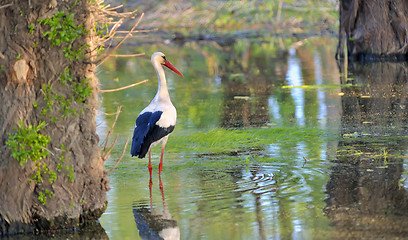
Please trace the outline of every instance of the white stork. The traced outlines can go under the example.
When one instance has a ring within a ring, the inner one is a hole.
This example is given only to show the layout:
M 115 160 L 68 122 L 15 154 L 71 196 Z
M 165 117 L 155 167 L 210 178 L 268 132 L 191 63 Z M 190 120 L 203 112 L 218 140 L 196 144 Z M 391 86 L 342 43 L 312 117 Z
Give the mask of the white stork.
M 164 70 L 162 66 L 163 65 L 167 67 L 179 75 L 184 77 L 166 58 L 164 54 L 160 52 L 156 52 L 151 57 L 151 62 L 158 76 L 158 89 L 155 96 L 151 102 L 139 115 L 136 121 L 131 148 L 131 156 L 137 156 L 143 159 L 149 150 L 149 169 L 150 175 L 152 174 L 151 157 L 151 147 L 162 141 L 161 157 L 159 167 L 159 175 L 161 174 L 163 159 L 163 155 L 168 136 L 174 129 L 176 122 L 177 115 L 176 110 L 171 101 L 168 90 Z

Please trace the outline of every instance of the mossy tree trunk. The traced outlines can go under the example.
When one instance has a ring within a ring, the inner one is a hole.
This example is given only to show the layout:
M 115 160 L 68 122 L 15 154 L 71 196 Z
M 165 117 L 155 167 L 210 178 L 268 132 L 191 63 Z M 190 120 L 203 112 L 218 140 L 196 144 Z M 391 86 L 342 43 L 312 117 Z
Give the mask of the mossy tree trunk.
M 406 60 L 408 49 L 408 2 L 404 0 L 340 0 L 340 17 L 339 42 L 336 56 L 341 58 L 346 57 L 346 52 L 349 59 L 356 60 Z
M 100 156 L 99 141 L 96 131 L 97 80 L 94 75 L 97 37 L 94 31 L 96 14 L 92 9 L 93 1 L 83 0 L 50 0 L 8 1 L 0 0 L 0 204 L 0 236 L 22 232 L 34 232 L 51 229 L 72 228 L 99 218 L 107 206 L 106 192 L 108 188 L 104 163 Z M 41 127 L 41 121 L 46 125 Z

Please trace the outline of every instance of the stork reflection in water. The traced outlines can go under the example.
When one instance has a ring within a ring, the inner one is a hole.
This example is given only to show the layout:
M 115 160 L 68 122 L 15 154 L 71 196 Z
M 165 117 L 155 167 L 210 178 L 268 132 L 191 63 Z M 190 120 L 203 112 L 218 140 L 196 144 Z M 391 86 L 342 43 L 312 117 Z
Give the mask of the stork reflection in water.
M 134 218 L 138 228 L 139 234 L 142 239 L 163 239 L 176 240 L 180 239 L 180 230 L 177 224 L 177 221 L 173 220 L 165 201 L 163 185 L 160 176 L 159 178 L 159 184 L 162 200 L 162 209 L 157 208 L 153 206 L 152 191 L 152 177 L 149 182 L 150 202 L 150 209 L 144 205 L 138 206 L 134 206 L 133 211 Z

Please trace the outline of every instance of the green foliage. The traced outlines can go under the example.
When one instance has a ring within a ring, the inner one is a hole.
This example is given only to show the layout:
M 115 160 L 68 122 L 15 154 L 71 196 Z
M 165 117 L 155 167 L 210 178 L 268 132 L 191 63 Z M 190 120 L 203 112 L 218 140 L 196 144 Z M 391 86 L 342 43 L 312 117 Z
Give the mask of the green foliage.
M 38 200 L 44 205 L 47 203 L 47 199 L 51 199 L 53 194 L 53 192 L 52 192 L 47 189 L 46 188 L 44 192 L 40 191 L 39 192 Z
M 67 47 L 63 48 L 64 53 L 65 52 L 64 56 L 72 61 L 75 60 L 79 60 L 77 59 L 83 58 L 86 56 L 82 54 L 85 48 L 90 46 L 87 44 L 85 44 L 81 46 L 76 50 L 72 50 L 72 45 L 68 45 Z
M 20 127 L 14 130 L 17 132 L 13 134 L 9 134 L 9 139 L 6 143 L 10 148 L 12 152 L 12 157 L 19 161 L 19 163 L 22 167 L 30 158 L 35 164 L 35 171 L 28 182 L 33 181 L 37 184 L 41 184 L 46 178 L 51 185 L 57 178 L 56 173 L 50 169 L 46 163 L 41 161 L 46 158 L 49 154 L 49 152 L 46 147 L 47 147 L 50 141 L 50 137 L 47 135 L 43 135 L 38 132 L 43 129 L 46 123 L 44 121 L 39 123 L 38 126 L 34 126 L 30 125 L 27 127 L 22 127 L 24 122 L 20 121 L 19 123 Z M 45 205 L 48 198 L 52 198 L 52 192 L 46 189 L 45 193 L 40 191 L 38 198 L 43 205 Z
M 60 172 L 62 171 L 63 167 L 64 164 L 68 163 L 70 159 L 68 158 L 66 158 L 66 149 L 64 145 L 62 143 L 61 146 L 61 155 L 59 158 L 59 162 L 57 166 L 57 171 Z M 67 174 L 68 180 L 71 184 L 72 181 L 75 177 L 74 172 L 74 168 L 70 166 L 66 165 L 65 164 L 64 169 L 68 172 Z
M 59 82 L 64 86 L 68 85 L 72 86 L 72 96 L 65 96 L 54 93 L 52 88 L 50 84 L 42 84 L 44 99 L 46 102 L 46 107 L 42 110 L 42 114 L 46 117 L 47 113 L 50 117 L 52 115 L 55 104 L 60 107 L 59 113 L 61 114 L 59 119 L 63 119 L 64 117 L 77 116 L 78 113 L 83 112 L 83 108 L 77 109 L 71 106 L 74 100 L 78 105 L 84 103 L 89 96 L 90 96 L 92 92 L 92 88 L 89 84 L 90 79 L 83 79 L 79 82 L 74 81 L 73 74 L 70 74 L 70 69 L 67 67 L 64 72 L 60 75 Z M 54 116 L 50 121 L 54 122 L 57 120 Z
M 60 83 L 64 86 L 67 85 L 68 82 L 71 83 L 73 78 L 73 74 L 70 74 L 69 71 L 70 71 L 69 67 L 66 67 L 64 73 L 61 74 L 59 79 Z
M 49 25 L 51 29 L 43 34 L 44 37 L 48 36 L 48 40 L 52 41 L 52 46 L 60 46 L 64 42 L 72 43 L 74 41 L 82 35 L 87 32 L 82 24 L 77 26 L 74 22 L 74 15 L 71 13 L 65 14 L 65 11 L 59 11 L 51 18 L 39 19 L 38 22 L 43 25 Z
M 28 127 L 23 127 L 23 121 L 19 122 L 20 127 L 14 129 L 16 133 L 10 133 L 8 141 L 5 143 L 9 146 L 12 153 L 12 157 L 19 161 L 19 163 L 21 166 L 25 163 L 30 159 L 34 162 L 42 159 L 46 157 L 49 153 L 46 149 L 50 140 L 50 136 L 40 134 L 39 131 L 43 129 L 46 124 L 44 121 L 40 122 L 37 126 L 28 125 Z
M 50 169 L 49 168 L 47 164 L 43 162 L 37 162 L 36 165 L 36 171 L 31 177 L 29 181 L 33 180 L 36 184 L 38 184 L 43 183 L 43 179 L 46 178 L 48 178 L 48 182 L 52 184 L 53 183 L 54 183 L 57 178 L 57 176 L 55 172 Z
M 59 46 L 63 43 L 68 43 L 68 45 L 63 48 L 64 56 L 71 60 L 76 60 L 83 57 L 83 53 L 85 48 L 90 46 L 86 44 L 81 46 L 76 50 L 72 49 L 72 43 L 77 39 L 89 31 L 85 30 L 83 24 L 76 25 L 74 21 L 74 16 L 72 12 L 67 14 L 63 11 L 58 11 L 52 18 L 39 19 L 38 22 L 43 25 L 48 25 L 50 29 L 43 34 L 43 37 L 47 37 L 51 42 L 52 46 Z
M 44 96 L 44 100 L 46 101 L 46 106 L 41 112 L 42 115 L 45 116 L 50 112 L 51 112 L 53 108 L 52 109 L 54 102 L 52 92 L 52 86 L 49 84 L 43 84 L 42 87 L 42 92 Z
M 28 26 L 29 30 L 29 33 L 32 34 L 34 33 L 34 24 L 32 23 Z
M 75 97 L 75 101 L 79 104 L 85 102 L 85 101 L 87 98 L 87 97 L 91 96 L 92 91 L 92 87 L 89 84 L 90 79 L 82 79 L 79 83 L 73 82 L 72 88 L 73 92 L 73 96 Z
M 65 166 L 65 168 L 68 172 L 68 174 L 67 174 L 69 182 L 72 183 L 72 180 L 75 178 L 74 171 L 73 167 L 69 166 Z

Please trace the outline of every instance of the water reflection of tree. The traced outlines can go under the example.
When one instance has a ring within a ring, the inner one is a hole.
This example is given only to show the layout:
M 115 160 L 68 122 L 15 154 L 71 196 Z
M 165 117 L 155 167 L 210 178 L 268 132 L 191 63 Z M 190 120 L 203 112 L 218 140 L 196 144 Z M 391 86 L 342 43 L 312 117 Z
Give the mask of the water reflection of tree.
M 231 50 L 224 49 L 229 57 L 225 60 L 225 64 L 221 64 L 219 69 L 224 91 L 223 110 L 223 114 L 221 118 L 221 127 L 228 127 L 261 126 L 270 121 L 269 106 L 268 100 L 276 85 L 281 86 L 283 83 L 287 67 L 287 52 L 279 50 L 275 48 L 269 49 L 264 47 L 258 43 L 244 43 L 240 42 L 235 48 L 227 47 Z
M 408 86 L 407 84 L 408 68 L 405 63 L 372 63 L 367 65 L 353 65 L 351 70 L 354 74 L 354 83 L 360 85 L 341 89 L 345 94 L 342 98 L 342 128 L 343 140 L 339 142 L 337 157 L 332 168 L 330 179 L 326 186 L 328 195 L 327 204 L 325 211 L 335 227 L 335 236 L 341 239 L 348 238 L 364 238 L 369 239 L 405 237 L 408 232 L 408 191 L 401 185 L 400 180 L 404 170 L 403 157 L 408 145 L 406 127 L 408 116 L 406 111 Z

